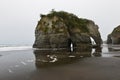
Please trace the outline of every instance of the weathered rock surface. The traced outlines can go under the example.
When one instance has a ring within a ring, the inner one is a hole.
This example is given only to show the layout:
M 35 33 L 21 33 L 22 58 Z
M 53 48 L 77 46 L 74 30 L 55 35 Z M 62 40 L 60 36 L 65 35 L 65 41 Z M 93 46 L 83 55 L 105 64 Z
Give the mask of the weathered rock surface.
M 73 43 L 73 48 L 76 50 L 85 50 L 89 49 L 90 46 L 91 48 L 91 41 L 90 37 L 91 37 L 95 40 L 96 44 L 96 45 L 100 46 L 102 42 L 102 40 L 100 34 L 98 30 L 98 27 L 93 21 L 85 19 L 79 18 L 76 16 L 70 13 L 65 12 L 61 11 L 59 12 L 53 11 L 49 14 L 45 15 L 41 15 L 41 17 L 40 21 L 39 21 L 35 31 L 35 41 L 33 47 L 36 48 L 44 48 L 59 49 L 63 48 L 64 49 L 70 50 L 71 43 L 72 45 Z
M 111 34 L 108 35 L 107 42 L 109 44 L 120 44 L 120 25 L 115 28 L 114 29 Z

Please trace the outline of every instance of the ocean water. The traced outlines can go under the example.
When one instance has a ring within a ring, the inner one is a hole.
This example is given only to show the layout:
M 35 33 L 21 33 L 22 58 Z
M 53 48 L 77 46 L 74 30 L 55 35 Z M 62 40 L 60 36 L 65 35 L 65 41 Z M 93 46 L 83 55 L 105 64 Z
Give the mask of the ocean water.
M 36 50 L 32 48 L 32 45 L 28 45 L 24 44 L 26 45 L 0 45 L 0 52 L 7 51 L 14 51 L 27 50 Z M 102 57 L 110 57 L 111 56 L 110 53 L 114 52 L 115 54 L 117 51 L 117 54 L 120 50 L 120 45 L 113 45 L 103 44 L 101 45 L 102 51 L 100 52 Z M 91 54 L 93 54 L 95 52 L 95 48 L 94 50 L 93 48 Z M 71 49 L 73 47 L 72 45 Z M 47 50 L 46 48 L 45 50 Z M 108 52 L 109 54 L 107 54 Z M 38 48 L 38 50 L 39 50 L 39 49 Z M 41 49 L 40 48 L 40 50 L 41 50 Z
M 112 54 L 114 51 L 114 54 L 120 52 L 120 45 L 113 45 L 109 44 L 111 45 L 106 44 L 102 44 L 101 46 L 101 50 L 103 51 L 99 52 L 100 53 L 102 57 L 109 57 L 114 55 Z M 33 50 L 33 51 L 36 49 L 32 48 L 32 45 L 0 45 L 0 52 L 9 51 L 15 51 L 28 50 Z M 95 49 L 94 50 L 93 48 L 91 53 L 90 51 L 91 55 L 95 52 Z M 45 50 L 47 50 L 46 48 Z M 38 50 L 39 50 L 39 49 L 38 48 Z M 109 53 L 109 54 L 108 55 L 108 53 Z
M 0 51 L 8 51 L 21 50 L 25 50 L 32 49 L 32 45 L 0 45 Z

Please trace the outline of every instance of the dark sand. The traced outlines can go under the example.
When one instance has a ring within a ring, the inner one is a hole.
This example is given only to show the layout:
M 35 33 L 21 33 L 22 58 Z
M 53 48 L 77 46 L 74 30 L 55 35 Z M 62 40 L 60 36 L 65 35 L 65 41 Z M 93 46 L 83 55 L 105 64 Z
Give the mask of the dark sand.
M 0 60 L 0 80 L 120 80 L 120 53 L 117 49 L 117 51 L 113 51 L 113 50 L 109 52 L 105 51 L 105 49 L 102 50 L 104 50 L 102 54 L 101 52 L 101 57 L 93 57 L 95 56 L 81 58 L 81 55 L 78 59 L 78 56 L 77 59 L 71 56 L 71 58 L 66 58 L 65 56 L 67 55 L 59 55 L 63 57 L 64 57 L 62 62 L 60 59 L 60 63 L 55 64 L 46 62 L 44 61 L 49 59 L 44 56 L 45 55 L 40 55 L 40 56 L 36 58 L 42 58 L 42 61 L 46 63 L 45 65 L 39 60 L 35 58 L 35 53 L 34 55 L 33 50 L 26 50 L 12 51 L 8 51 L 0 52 Z M 40 62 L 40 66 L 39 64 Z M 46 66 L 47 64 L 47 68 Z M 68 60 L 70 61 L 67 61 Z

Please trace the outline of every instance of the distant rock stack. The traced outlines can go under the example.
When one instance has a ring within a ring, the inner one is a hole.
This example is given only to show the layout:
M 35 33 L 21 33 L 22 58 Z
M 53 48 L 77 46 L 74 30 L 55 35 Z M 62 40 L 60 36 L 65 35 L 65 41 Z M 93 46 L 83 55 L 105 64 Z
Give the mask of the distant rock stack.
M 110 44 L 120 44 L 120 25 L 115 28 L 114 29 L 111 34 L 108 35 L 107 39 L 107 43 Z
M 92 37 L 96 43 L 97 46 L 100 46 L 102 42 L 102 40 L 100 34 L 98 30 L 98 27 L 93 21 L 85 19 L 80 18 L 79 19 L 76 15 L 62 11 L 58 12 L 54 11 L 50 11 L 52 12 L 46 15 L 41 15 L 41 17 L 40 22 L 39 20 L 36 28 L 35 31 L 35 41 L 33 45 L 34 48 L 47 49 L 45 48 L 54 49 L 58 49 L 56 50 L 62 49 L 66 49 L 64 50 L 69 51 L 71 47 L 71 44 L 73 44 L 73 46 L 74 50 L 78 51 L 85 50 L 89 49 L 92 45 L 91 46 L 91 41 L 90 37 Z

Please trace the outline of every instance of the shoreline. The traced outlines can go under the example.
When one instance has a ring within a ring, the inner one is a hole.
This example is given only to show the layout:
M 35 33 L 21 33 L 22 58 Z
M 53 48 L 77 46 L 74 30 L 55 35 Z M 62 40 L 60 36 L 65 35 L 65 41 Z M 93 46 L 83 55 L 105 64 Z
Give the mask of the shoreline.
M 76 80 L 114 80 L 119 80 L 120 72 L 120 68 L 119 70 L 120 64 L 120 55 L 119 51 L 113 51 L 107 52 L 107 46 L 104 46 L 103 49 L 105 51 L 100 54 L 103 56 L 94 57 L 96 56 L 85 57 L 81 57 L 77 54 L 78 57 L 75 58 L 76 55 L 62 54 L 56 54 L 58 55 L 52 54 L 47 54 L 49 55 L 44 54 L 40 54 L 36 55 L 35 56 L 34 49 L 20 50 L 8 51 L 4 51 L 0 52 L 0 60 L 0 80 L 38 80 Z M 55 64 L 51 66 L 52 60 L 47 66 L 47 67 L 43 66 L 39 66 L 35 63 L 42 64 L 40 63 L 44 64 L 40 61 L 43 61 L 45 64 L 49 62 L 44 62 L 47 60 L 52 59 L 54 60 L 57 56 L 58 61 L 60 61 L 60 63 Z M 62 59 L 63 57 L 63 61 Z M 49 57 L 51 58 L 48 58 Z

